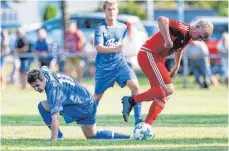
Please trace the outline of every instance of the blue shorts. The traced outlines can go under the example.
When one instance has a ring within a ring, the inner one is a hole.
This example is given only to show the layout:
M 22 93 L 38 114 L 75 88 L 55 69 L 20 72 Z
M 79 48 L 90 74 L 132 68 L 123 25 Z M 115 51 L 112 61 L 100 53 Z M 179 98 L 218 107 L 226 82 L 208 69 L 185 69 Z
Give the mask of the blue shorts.
M 129 66 L 128 64 L 124 64 L 124 65 L 114 70 L 106 71 L 98 71 L 97 69 L 95 76 L 95 94 L 100 94 L 104 92 L 104 91 L 110 87 L 113 87 L 115 82 L 117 82 L 120 87 L 122 88 L 127 84 L 125 83 L 129 80 L 137 79 L 137 78 L 134 72 Z
M 31 62 L 31 59 L 20 59 L 21 63 L 20 72 L 25 73 L 29 71 Z
M 63 116 L 66 123 L 68 124 L 75 121 L 77 124 L 82 125 L 92 125 L 96 123 L 96 116 L 97 106 L 96 101 L 94 101 L 90 104 L 88 104 L 83 107 L 82 106 L 72 105 L 63 106 L 63 111 L 62 109 L 61 113 Z

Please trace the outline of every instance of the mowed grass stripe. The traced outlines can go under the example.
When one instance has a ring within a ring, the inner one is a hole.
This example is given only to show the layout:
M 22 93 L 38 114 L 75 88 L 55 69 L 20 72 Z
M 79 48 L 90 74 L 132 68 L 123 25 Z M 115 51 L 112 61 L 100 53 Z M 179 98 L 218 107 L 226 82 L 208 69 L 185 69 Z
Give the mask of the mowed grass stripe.
M 227 134 L 227 127 L 224 128 L 220 127 L 163 127 L 153 127 L 156 135 L 155 141 L 147 143 L 153 143 L 155 142 L 164 144 L 173 143 L 195 144 L 204 143 L 216 143 L 214 142 L 223 143 L 228 143 Z M 13 146 L 17 144 L 20 146 L 25 146 L 29 145 L 35 146 L 40 144 L 36 141 L 39 140 L 42 142 L 44 138 L 50 137 L 50 131 L 47 127 L 43 126 L 1 126 L 2 141 L 2 145 L 6 145 Z M 85 139 L 80 127 L 78 126 L 61 126 L 61 129 L 67 141 L 69 146 L 75 145 L 79 143 L 78 145 L 83 144 Z M 117 132 L 128 134 L 132 134 L 133 127 L 118 127 L 102 126 L 98 126 L 97 129 L 102 130 L 108 129 Z M 117 141 L 117 143 L 112 145 L 117 145 L 120 143 L 125 142 L 125 140 Z M 96 145 L 98 142 L 101 146 L 104 143 L 96 140 Z M 112 142 L 111 140 L 107 142 Z M 93 145 L 93 140 L 92 143 Z
M 227 114 L 215 115 L 190 115 L 184 114 L 180 115 L 172 114 L 163 114 L 154 122 L 154 127 L 159 127 L 163 126 L 167 127 L 168 126 L 174 127 L 181 126 L 179 127 L 186 126 L 195 126 L 202 127 L 206 126 L 211 127 L 211 126 L 216 127 L 214 126 L 222 127 L 226 127 L 228 123 L 228 116 Z M 4 125 L 10 125 L 14 126 L 19 125 L 17 126 L 24 125 L 39 126 L 44 125 L 42 118 L 38 115 L 4 115 L 2 116 L 1 117 L 1 124 Z M 98 115 L 97 118 L 97 125 L 102 126 L 130 126 L 134 124 L 133 116 L 130 117 L 130 121 L 127 123 L 124 122 L 122 117 L 118 115 Z M 61 120 L 61 124 L 64 124 L 64 121 L 62 117 Z
M 228 147 L 227 145 L 223 144 L 210 144 L 194 145 L 174 144 L 154 145 L 130 145 L 126 144 L 126 145 L 115 146 L 113 145 L 101 146 L 95 145 L 97 146 L 88 146 L 90 145 L 84 146 L 72 146 L 66 147 L 60 146 L 40 147 L 35 147 L 37 146 L 31 147 L 23 147 L 23 149 L 20 147 L 9 147 L 9 148 L 2 146 L 2 148 L 7 150 L 11 150 L 18 151 L 16 150 L 31 151 L 44 150 L 48 151 L 49 150 L 61 151 L 68 150 L 66 151 L 73 150 L 81 150 L 79 151 L 86 150 L 139 150 L 152 150 L 161 151 L 159 150 L 168 151 L 174 151 L 183 150 L 194 151 L 198 150 L 198 151 L 202 150 L 209 151 L 213 150 L 216 151 L 227 151 Z M 53 143 L 52 143 L 53 145 L 55 144 Z

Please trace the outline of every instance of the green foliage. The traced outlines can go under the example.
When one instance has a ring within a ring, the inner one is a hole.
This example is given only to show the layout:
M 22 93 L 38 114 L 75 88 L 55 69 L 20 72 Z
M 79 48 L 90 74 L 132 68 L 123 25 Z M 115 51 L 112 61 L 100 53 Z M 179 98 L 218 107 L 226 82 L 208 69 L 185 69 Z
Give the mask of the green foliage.
M 45 9 L 45 12 L 43 17 L 43 21 L 45 21 L 56 17 L 57 15 L 57 10 L 56 6 L 51 5 L 47 5 Z
M 125 2 L 120 2 L 119 5 L 119 13 L 123 14 L 127 14 L 134 15 L 140 17 L 140 19 L 144 20 L 147 19 L 146 13 L 145 12 L 143 8 L 134 2 L 132 1 L 129 1 Z M 102 5 L 95 11 L 103 11 L 103 9 Z
M 216 1 L 188 1 L 184 3 L 191 8 L 191 7 L 204 8 L 209 8 L 214 9 L 217 13 L 218 15 L 223 16 L 228 16 L 228 1 L 218 1 L 214 0 Z
M 129 2 L 121 3 L 119 5 L 119 12 L 125 14 L 135 15 L 138 16 L 143 20 L 147 19 L 146 13 L 145 12 L 143 8 L 138 5 L 134 2 L 132 1 L 127 1 Z

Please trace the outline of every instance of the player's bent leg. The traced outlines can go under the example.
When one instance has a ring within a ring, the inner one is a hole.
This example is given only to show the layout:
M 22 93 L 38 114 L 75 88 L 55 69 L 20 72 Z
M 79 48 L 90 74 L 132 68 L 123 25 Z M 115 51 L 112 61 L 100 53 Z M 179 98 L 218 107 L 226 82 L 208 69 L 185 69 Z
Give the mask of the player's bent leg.
M 88 139 L 89 139 L 96 135 L 96 124 L 92 124 L 94 125 L 82 125 L 81 128 L 83 132 L 85 137 Z
M 99 102 L 101 99 L 104 93 L 100 93 L 102 94 L 94 94 L 94 97 L 96 101 L 98 107 Z
M 128 80 L 126 83 L 126 84 L 129 88 L 131 91 L 132 96 L 134 96 L 138 94 L 139 94 L 139 84 L 137 79 L 132 79 L 134 80 Z M 134 111 L 135 125 L 141 122 L 142 122 L 141 115 L 141 103 L 139 103 L 134 106 Z
M 170 84 L 166 84 L 162 86 L 166 93 L 166 97 L 167 97 L 173 94 L 174 90 L 174 86 L 171 82 Z
M 92 125 L 87 125 L 81 126 L 81 128 L 84 134 L 87 139 L 129 139 L 130 137 L 130 135 L 128 135 L 112 132 L 114 131 L 107 130 L 97 131 L 96 133 L 96 124 Z
M 52 119 L 49 106 L 46 100 L 45 101 L 41 101 L 38 105 L 38 109 L 41 116 L 43 120 L 50 130 L 51 130 L 51 127 Z M 61 132 L 59 128 L 58 134 L 58 138 L 62 138 L 63 136 L 62 132 Z

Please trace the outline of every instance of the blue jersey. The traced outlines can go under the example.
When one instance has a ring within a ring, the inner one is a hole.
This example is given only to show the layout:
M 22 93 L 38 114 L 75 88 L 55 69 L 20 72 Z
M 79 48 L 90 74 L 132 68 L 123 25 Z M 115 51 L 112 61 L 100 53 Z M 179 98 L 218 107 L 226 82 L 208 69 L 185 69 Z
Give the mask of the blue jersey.
M 47 100 L 50 106 L 50 110 L 52 115 L 58 112 L 62 111 L 64 106 L 72 106 L 70 105 L 76 106 L 83 109 L 84 108 L 88 106 L 92 106 L 94 101 L 93 97 L 88 90 L 81 85 L 81 84 L 69 77 L 58 73 L 52 72 L 45 68 L 40 69 L 44 75 L 46 79 L 46 86 L 45 90 L 46 92 Z M 84 112 L 86 112 L 90 113 L 92 111 L 82 110 L 83 114 L 88 114 Z
M 102 44 L 102 45 L 113 48 L 118 46 L 125 36 L 127 31 L 127 28 L 125 24 L 120 22 L 117 22 L 117 25 L 114 27 L 108 26 L 105 21 L 103 21 L 96 27 L 94 37 L 94 45 Z M 97 70 L 115 70 L 113 69 L 118 68 L 122 65 L 126 63 L 125 59 L 124 58 L 123 52 L 115 53 L 117 52 L 110 53 L 106 53 L 106 54 L 98 52 L 96 57 L 95 64 Z

